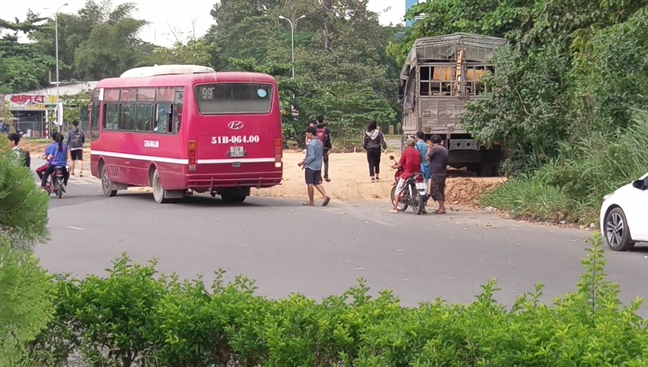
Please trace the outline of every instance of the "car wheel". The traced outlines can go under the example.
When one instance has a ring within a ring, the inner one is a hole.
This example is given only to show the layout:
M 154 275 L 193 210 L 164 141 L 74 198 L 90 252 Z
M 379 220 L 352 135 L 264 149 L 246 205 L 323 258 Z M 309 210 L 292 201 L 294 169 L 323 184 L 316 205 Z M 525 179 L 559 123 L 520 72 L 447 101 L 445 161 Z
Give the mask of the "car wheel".
M 617 206 L 608 213 L 605 219 L 604 237 L 609 247 L 615 251 L 627 251 L 633 248 L 634 244 L 632 241 L 626 217 L 622 209 Z

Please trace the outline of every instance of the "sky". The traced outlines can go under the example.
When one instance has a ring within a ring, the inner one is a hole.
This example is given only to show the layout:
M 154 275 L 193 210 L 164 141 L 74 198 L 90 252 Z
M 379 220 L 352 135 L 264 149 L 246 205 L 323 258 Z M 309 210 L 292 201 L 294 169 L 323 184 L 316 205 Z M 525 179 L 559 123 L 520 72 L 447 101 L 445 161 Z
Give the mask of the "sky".
M 138 6 L 137 16 L 141 19 L 145 19 L 152 23 L 141 31 L 140 35 L 143 40 L 163 46 L 171 46 L 175 40 L 174 32 L 182 41 L 192 34 L 194 28 L 197 37 L 202 36 L 213 23 L 210 12 L 216 0 L 129 0 Z M 7 20 L 12 20 L 17 17 L 22 20 L 29 9 L 44 16 L 50 16 L 54 14 L 59 6 L 63 5 L 67 1 L 68 5 L 61 8 L 61 12 L 70 13 L 75 13 L 85 4 L 85 0 L 24 0 L 19 1 L 1 0 L 2 4 L 0 12 L 0 18 Z M 405 12 L 405 0 L 368 0 L 369 9 L 380 14 L 380 20 L 383 25 L 402 23 Z M 113 6 L 126 2 L 126 0 L 113 0 Z M 172 6 L 163 6 L 167 4 Z

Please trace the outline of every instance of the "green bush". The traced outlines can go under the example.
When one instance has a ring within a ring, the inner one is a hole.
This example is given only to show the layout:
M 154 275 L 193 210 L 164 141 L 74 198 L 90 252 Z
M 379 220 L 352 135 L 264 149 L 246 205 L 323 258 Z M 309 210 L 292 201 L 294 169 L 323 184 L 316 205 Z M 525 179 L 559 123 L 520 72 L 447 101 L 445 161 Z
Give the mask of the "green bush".
M 648 172 L 648 160 L 646 160 L 646 147 L 648 147 L 648 110 L 634 110 L 633 124 L 628 128 L 609 134 L 594 133 L 571 144 L 564 144 L 560 146 L 563 157 L 545 166 L 530 176 L 515 179 L 484 196 L 481 204 L 511 211 L 514 216 L 540 220 L 597 223 L 598 214 L 603 196 L 639 178 Z
M 40 268 L 38 259 L 32 255 L 33 246 L 47 238 L 47 217 L 48 197 L 36 187 L 32 172 L 20 165 L 12 155 L 8 139 L 0 137 L 0 192 L 0 366 L 14 366 L 19 364 L 19 358 L 24 351 L 27 343 L 33 340 L 47 324 L 52 317 L 52 297 L 53 285 L 47 272 Z
M 12 249 L 10 244 L 0 236 L 0 366 L 14 366 L 18 364 L 21 355 L 25 350 L 26 343 L 32 341 L 37 336 L 53 317 L 53 310 L 52 301 L 54 284 L 51 283 L 51 277 L 46 271 L 39 267 L 39 261 L 29 252 Z
M 538 285 L 535 291 L 520 297 L 512 308 L 506 308 L 493 299 L 497 290 L 495 279 L 483 286 L 483 292 L 473 303 L 449 305 L 441 300 L 423 303 L 416 308 L 403 308 L 391 292 L 385 291 L 376 298 L 371 298 L 363 281 L 342 295 L 330 297 L 319 303 L 300 295 L 292 295 L 282 300 L 272 300 L 255 295 L 254 283 L 243 276 L 226 285 L 222 270 L 209 290 L 201 280 L 181 281 L 174 275 L 167 277 L 156 274 L 154 262 L 146 266 L 131 263 L 126 256 L 117 260 L 106 278 L 91 276 L 81 281 L 66 277 L 58 281 L 55 319 L 31 346 L 30 366 L 64 366 L 74 356 L 87 365 L 106 366 L 338 366 L 620 366 L 648 366 L 648 334 L 645 321 L 636 315 L 642 300 L 637 300 L 626 308 L 619 302 L 619 286 L 605 279 L 601 237 L 596 236 L 584 262 L 586 271 L 579 281 L 577 290 L 558 299 L 551 306 L 540 302 L 542 286 Z

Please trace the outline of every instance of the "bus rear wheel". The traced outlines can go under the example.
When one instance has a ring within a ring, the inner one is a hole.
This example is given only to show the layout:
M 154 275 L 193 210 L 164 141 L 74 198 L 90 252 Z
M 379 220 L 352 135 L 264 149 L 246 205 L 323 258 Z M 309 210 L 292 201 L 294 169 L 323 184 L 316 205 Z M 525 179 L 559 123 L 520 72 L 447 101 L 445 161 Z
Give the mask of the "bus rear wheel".
M 249 194 L 249 188 L 248 190 L 240 188 L 235 189 L 231 189 L 224 191 L 220 192 L 220 195 L 223 202 L 228 203 L 234 204 L 243 203 Z
M 117 190 L 112 189 L 112 183 L 109 177 L 105 164 L 102 164 L 100 170 L 102 185 L 102 190 L 105 196 L 108 197 L 112 197 L 116 196 L 117 192 Z
M 170 200 L 165 197 L 166 191 L 162 187 L 160 177 L 156 168 L 153 172 L 151 185 L 153 189 L 153 194 L 155 202 L 159 204 L 168 203 Z

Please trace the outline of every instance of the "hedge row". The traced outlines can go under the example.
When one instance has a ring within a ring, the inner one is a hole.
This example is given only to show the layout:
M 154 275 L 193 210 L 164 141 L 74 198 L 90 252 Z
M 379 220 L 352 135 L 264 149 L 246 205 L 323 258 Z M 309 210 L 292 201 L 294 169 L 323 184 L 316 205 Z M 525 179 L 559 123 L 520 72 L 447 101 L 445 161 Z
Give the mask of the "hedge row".
M 146 266 L 131 263 L 125 255 L 117 261 L 107 278 L 92 277 L 81 280 L 59 278 L 54 322 L 30 346 L 29 365 L 66 366 L 76 361 L 87 366 L 377 366 L 648 366 L 648 334 L 645 321 L 637 315 L 640 299 L 625 308 L 620 302 L 618 285 L 605 280 L 603 251 L 600 237 L 595 237 L 583 263 L 587 269 L 578 284 L 578 290 L 546 306 L 539 301 L 542 286 L 538 286 L 534 292 L 520 297 L 514 307 L 506 308 L 495 301 L 492 296 L 497 290 L 494 280 L 483 286 L 483 293 L 470 305 L 448 304 L 440 300 L 421 304 L 416 308 L 403 308 L 391 292 L 384 291 L 375 299 L 371 298 L 363 281 L 341 296 L 332 296 L 319 303 L 297 294 L 278 301 L 254 295 L 254 283 L 243 276 L 226 285 L 220 271 L 210 290 L 202 281 L 181 281 L 175 276 L 161 276 L 155 272 L 155 261 Z

